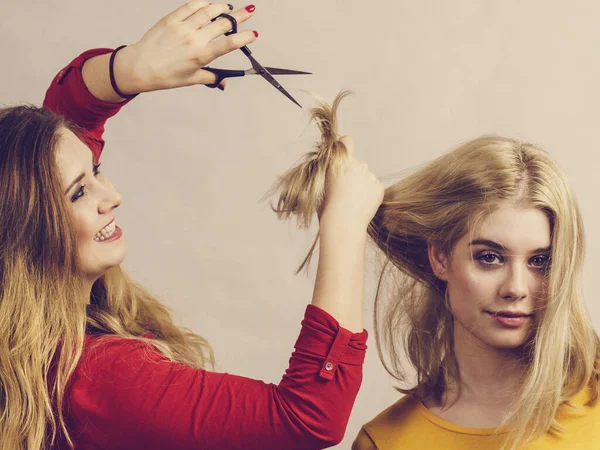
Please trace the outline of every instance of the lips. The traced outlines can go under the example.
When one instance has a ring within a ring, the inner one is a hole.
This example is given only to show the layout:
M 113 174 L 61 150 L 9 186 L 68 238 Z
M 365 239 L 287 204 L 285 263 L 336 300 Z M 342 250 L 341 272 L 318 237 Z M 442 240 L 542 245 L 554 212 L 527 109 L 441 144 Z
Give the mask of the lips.
M 97 233 L 103 230 L 104 229 L 113 222 L 115 221 L 114 217 L 113 219 L 99 230 L 98 229 Z
M 529 314 L 521 312 L 515 311 L 485 311 L 489 314 L 496 316 L 512 318 L 526 317 L 530 317 L 534 314 Z

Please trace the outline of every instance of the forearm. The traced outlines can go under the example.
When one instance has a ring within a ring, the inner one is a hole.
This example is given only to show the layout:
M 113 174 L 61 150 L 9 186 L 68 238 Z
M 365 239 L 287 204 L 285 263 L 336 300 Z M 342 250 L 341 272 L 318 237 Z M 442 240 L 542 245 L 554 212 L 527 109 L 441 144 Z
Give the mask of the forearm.
M 185 450 L 235 448 L 258 449 L 321 449 L 337 444 L 342 440 L 361 381 L 368 332 L 353 334 L 339 327 L 337 321 L 318 308 L 308 305 L 289 365 L 278 386 L 234 375 L 200 370 L 171 361 L 150 344 L 135 340 L 110 337 L 86 339 L 80 363 L 72 377 L 72 386 L 66 400 L 76 448 L 100 448 L 120 449 L 143 448 L 148 450 L 170 448 Z M 143 337 L 153 339 L 151 332 Z
M 116 115 L 128 101 L 119 101 L 115 102 L 105 101 L 97 96 L 104 97 L 93 87 L 101 84 L 99 78 L 105 76 L 107 80 L 105 84 L 111 85 L 108 76 L 108 59 L 112 50 L 108 48 L 97 48 L 88 50 L 79 55 L 62 68 L 53 79 L 46 93 L 43 103 L 44 107 L 78 125 L 83 131 L 83 137 L 87 144 L 94 153 L 97 160 L 100 156 L 104 145 L 103 134 L 107 120 Z M 86 65 L 87 82 L 96 92 L 96 96 L 90 91 L 83 76 L 83 65 Z M 94 66 L 101 62 L 104 55 L 106 63 L 104 70 Z M 89 61 L 93 61 L 91 65 L 87 66 Z
M 97 98 L 106 102 L 119 103 L 125 100 L 114 91 L 110 82 L 109 65 L 111 54 L 110 53 L 91 58 L 85 62 L 82 68 L 82 74 L 84 82 L 89 91 Z M 121 92 L 128 95 L 137 93 L 135 89 L 135 84 L 134 73 L 129 64 L 131 48 L 127 47 L 122 49 L 116 54 L 113 66 L 115 79 L 117 86 Z
M 337 319 L 341 326 L 353 332 L 361 332 L 363 328 L 363 309 L 365 258 L 365 250 L 367 235 L 366 230 L 348 227 L 343 224 L 336 225 L 332 223 L 327 223 L 325 219 L 321 221 L 319 262 L 313 296 L 312 304 L 321 308 Z

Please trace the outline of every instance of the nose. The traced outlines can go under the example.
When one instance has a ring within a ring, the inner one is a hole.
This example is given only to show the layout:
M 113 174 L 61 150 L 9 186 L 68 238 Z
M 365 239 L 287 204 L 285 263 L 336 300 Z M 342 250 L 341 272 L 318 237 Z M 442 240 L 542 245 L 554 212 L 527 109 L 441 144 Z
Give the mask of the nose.
M 515 263 L 509 266 L 500 289 L 500 294 L 502 298 L 514 301 L 520 300 L 528 296 L 527 278 L 528 274 L 527 271 L 528 269 L 520 264 Z
M 122 202 L 122 197 L 120 193 L 109 183 L 103 189 L 101 201 L 98 204 L 98 212 L 101 214 L 107 213 L 118 207 Z

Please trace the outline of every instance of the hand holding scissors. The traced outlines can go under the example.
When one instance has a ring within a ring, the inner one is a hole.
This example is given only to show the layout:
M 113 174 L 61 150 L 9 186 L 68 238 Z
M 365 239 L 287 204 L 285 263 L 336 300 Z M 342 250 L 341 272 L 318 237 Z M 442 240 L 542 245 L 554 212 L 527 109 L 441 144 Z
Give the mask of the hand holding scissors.
M 300 107 L 301 106 L 277 81 L 272 75 L 307 74 L 312 74 L 309 72 L 305 72 L 288 69 L 284 69 L 269 67 L 263 67 L 252 55 L 251 50 L 246 46 L 239 48 L 247 57 L 250 60 L 252 67 L 246 70 L 237 70 L 217 69 L 206 66 L 203 69 L 211 72 L 217 75 L 217 80 L 212 84 L 208 84 L 205 86 L 212 88 L 218 87 L 223 79 L 231 77 L 239 77 L 247 75 L 260 75 L 290 100 Z M 226 18 L 231 22 L 232 30 L 225 33 L 226 36 L 237 33 L 237 21 L 233 16 L 224 13 L 220 15 L 212 21 L 222 18 Z
M 203 70 L 206 66 L 219 57 L 238 49 L 244 48 L 256 39 L 256 34 L 251 30 L 237 32 L 237 25 L 251 18 L 255 9 L 251 4 L 232 13 L 230 5 L 221 3 L 212 4 L 205 1 L 192 0 L 178 8 L 161 19 L 137 42 L 121 50 L 115 60 L 114 67 L 117 83 L 123 92 L 127 94 L 160 90 L 201 84 L 214 85 L 216 74 L 218 82 L 229 76 L 243 76 L 238 74 L 226 75 L 228 71 L 220 73 L 224 76 L 219 78 L 219 69 Z M 263 68 L 256 61 L 257 66 L 247 72 L 260 74 L 271 82 L 268 68 Z M 215 20 L 222 14 L 226 14 L 234 20 Z M 231 27 L 235 20 L 235 32 Z M 246 47 L 249 58 L 254 61 Z

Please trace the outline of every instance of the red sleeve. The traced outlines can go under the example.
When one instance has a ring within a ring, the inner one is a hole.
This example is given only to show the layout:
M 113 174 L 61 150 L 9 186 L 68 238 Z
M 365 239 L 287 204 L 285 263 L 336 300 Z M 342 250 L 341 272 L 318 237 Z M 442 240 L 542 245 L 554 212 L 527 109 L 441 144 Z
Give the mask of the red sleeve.
M 104 144 L 103 135 L 105 122 L 117 113 L 130 99 L 117 104 L 103 101 L 91 94 L 84 83 L 81 70 L 85 61 L 95 56 L 112 52 L 112 49 L 100 48 L 86 51 L 72 61 L 56 75 L 48 89 L 42 106 L 63 116 L 83 129 L 86 142 L 94 154 L 95 160 L 98 163 Z
M 362 368 L 366 347 L 367 332 L 354 334 L 340 326 L 334 318 L 317 307 L 309 305 L 287 370 L 278 385 L 228 374 L 195 369 L 168 360 L 151 346 L 143 342 L 111 337 L 86 348 L 70 383 L 66 398 L 68 423 L 78 448 L 124 450 L 205 449 L 319 449 L 335 445 L 342 440 L 353 404 L 362 380 Z

